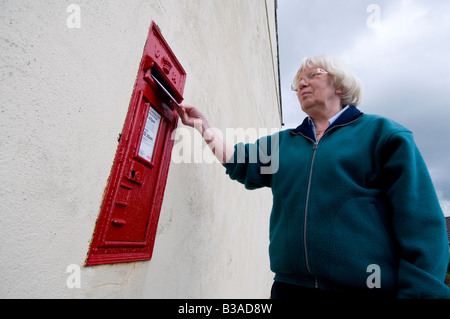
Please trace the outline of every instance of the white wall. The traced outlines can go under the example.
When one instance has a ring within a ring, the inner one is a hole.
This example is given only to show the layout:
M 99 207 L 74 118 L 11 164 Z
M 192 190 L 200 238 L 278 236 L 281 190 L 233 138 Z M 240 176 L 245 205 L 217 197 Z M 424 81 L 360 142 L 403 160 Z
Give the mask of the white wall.
M 184 101 L 198 106 L 221 131 L 231 127 L 254 128 L 275 128 L 280 126 L 276 66 L 276 51 L 273 0 L 165 0 L 55 1 L 7 0 L 0 3 L 0 112 L 1 116 L 0 153 L 0 216 L 2 220 L 0 278 L 0 298 L 268 298 L 272 277 L 268 262 L 268 222 L 271 204 L 271 190 L 247 191 L 239 184 L 230 180 L 220 164 L 196 163 L 171 163 L 152 261 L 90 267 L 83 267 L 117 146 L 117 138 L 122 129 L 150 24 L 154 19 L 188 74 Z M 73 2 L 81 7 L 81 28 L 68 29 L 66 9 Z M 71 264 L 81 265 L 81 288 L 68 289 L 66 267 Z

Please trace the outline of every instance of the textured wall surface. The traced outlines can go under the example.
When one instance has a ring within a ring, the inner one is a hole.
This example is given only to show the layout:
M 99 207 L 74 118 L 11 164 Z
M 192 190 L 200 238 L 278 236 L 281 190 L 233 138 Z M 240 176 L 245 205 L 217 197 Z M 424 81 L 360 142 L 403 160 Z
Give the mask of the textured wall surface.
M 155 21 L 187 73 L 184 102 L 198 106 L 218 129 L 224 132 L 228 128 L 280 128 L 276 64 L 276 49 L 273 1 L 255 0 L 165 0 L 55 1 L 8 0 L 0 2 L 0 109 L 1 118 L 0 151 L 0 215 L 2 219 L 0 279 L 0 298 L 268 298 L 272 277 L 268 261 L 268 226 L 271 203 L 271 190 L 246 191 L 243 186 L 230 180 L 220 164 L 207 162 L 204 156 L 197 163 L 175 162 L 171 164 L 152 261 L 90 267 L 83 267 L 117 146 L 117 139 L 124 122 L 151 20 Z M 81 266 L 81 288 L 68 288 L 66 268 L 72 264 Z M 65 11 L 72 2 L 80 6 L 80 28 L 68 28 L 67 19 L 72 13 Z M 175 142 L 192 144 L 196 133 L 180 124 L 185 134 L 191 134 L 192 140 L 183 139 Z M 207 150 L 206 144 L 197 144 L 195 152 Z

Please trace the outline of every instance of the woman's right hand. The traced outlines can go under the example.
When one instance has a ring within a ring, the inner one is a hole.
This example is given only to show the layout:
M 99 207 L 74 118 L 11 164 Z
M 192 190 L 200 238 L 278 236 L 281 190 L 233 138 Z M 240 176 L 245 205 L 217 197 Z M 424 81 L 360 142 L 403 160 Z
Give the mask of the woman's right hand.
M 201 128 L 206 120 L 205 116 L 194 106 L 188 105 L 175 105 L 175 108 L 178 113 L 183 124 L 187 126 L 193 127 L 197 127 Z
M 227 143 L 223 139 L 222 135 L 218 133 L 215 129 L 211 127 L 206 118 L 195 106 L 187 105 L 177 105 L 173 103 L 174 107 L 178 113 L 183 124 L 197 129 L 212 151 L 221 164 L 227 163 L 234 153 L 234 146 Z

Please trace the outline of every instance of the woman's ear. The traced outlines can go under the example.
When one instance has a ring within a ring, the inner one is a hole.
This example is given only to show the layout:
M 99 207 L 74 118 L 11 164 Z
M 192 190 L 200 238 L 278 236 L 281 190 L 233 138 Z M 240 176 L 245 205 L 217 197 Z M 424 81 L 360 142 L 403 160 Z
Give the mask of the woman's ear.
M 338 87 L 335 91 L 335 94 L 338 95 L 342 95 L 343 91 L 343 89 L 339 88 Z

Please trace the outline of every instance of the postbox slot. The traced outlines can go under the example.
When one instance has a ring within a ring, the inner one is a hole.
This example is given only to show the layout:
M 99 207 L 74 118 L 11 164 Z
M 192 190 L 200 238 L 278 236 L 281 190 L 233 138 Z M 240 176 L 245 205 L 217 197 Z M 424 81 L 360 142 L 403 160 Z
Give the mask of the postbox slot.
M 169 94 L 173 97 L 177 97 L 178 95 L 176 91 L 177 90 L 172 89 L 170 82 L 166 81 L 166 79 L 162 76 L 161 75 L 158 66 L 155 64 L 153 68 L 151 68 L 151 76 L 152 76 L 158 80 L 159 82 Z
M 178 104 L 183 100 L 182 96 L 176 90 L 160 69 L 158 65 L 154 63 L 151 68 L 147 69 L 145 72 L 144 78 L 146 82 L 153 85 L 153 83 L 159 88 L 168 99 L 173 101 Z

